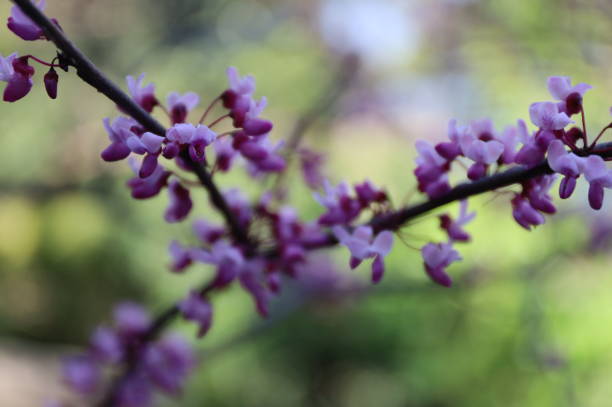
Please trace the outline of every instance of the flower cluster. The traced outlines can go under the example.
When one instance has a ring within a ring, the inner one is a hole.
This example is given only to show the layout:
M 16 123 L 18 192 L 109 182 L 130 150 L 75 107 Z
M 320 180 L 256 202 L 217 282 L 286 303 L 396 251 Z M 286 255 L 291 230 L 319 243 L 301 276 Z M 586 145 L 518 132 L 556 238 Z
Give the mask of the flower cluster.
M 105 370 L 111 370 L 126 363 L 133 363 L 133 369 L 118 385 L 112 401 L 114 406 L 123 407 L 151 405 L 153 398 L 153 390 L 157 389 L 171 395 L 178 395 L 189 372 L 194 367 L 196 362 L 189 344 L 183 339 L 177 336 L 168 336 L 156 341 L 148 340 L 151 318 L 140 306 L 132 303 L 125 303 L 118 306 L 115 312 L 114 327 L 101 326 L 96 329 L 91 338 L 89 348 L 86 353 L 69 357 L 64 361 L 63 374 L 66 384 L 76 393 L 89 400 L 97 396 L 101 390 Z
M 559 196 L 564 199 L 572 195 L 579 175 L 584 175 L 590 185 L 588 197 L 590 206 L 594 209 L 601 209 L 605 188 L 612 188 L 612 171 L 607 168 L 603 157 L 593 154 L 597 138 L 592 144 L 588 145 L 586 128 L 567 127 L 574 122 L 571 117 L 580 113 L 584 118 L 582 102 L 584 93 L 592 87 L 586 84 L 572 85 L 568 77 L 550 77 L 548 81 L 548 90 L 556 101 L 536 102 L 529 107 L 530 120 L 538 128 L 530 133 L 524 120 L 518 120 L 517 125 L 506 127 L 503 132 L 496 132 L 490 120 L 473 121 L 469 126 L 461 127 L 454 120 L 449 123 L 448 140 L 434 145 L 422 140 L 416 143 L 418 153 L 415 172 L 419 190 L 433 199 L 443 196 L 452 189 L 447 176 L 456 161 L 468 168 L 466 176 L 469 180 L 476 181 L 486 176 L 494 165 L 499 170 L 505 166 L 517 165 L 529 168 L 536 166 L 547 160 L 551 170 L 564 176 L 559 187 Z M 521 192 L 515 192 L 511 202 L 513 216 L 518 224 L 528 230 L 545 222 L 544 214 L 553 214 L 557 211 L 548 192 L 556 180 L 556 175 L 543 175 L 520 182 Z M 436 244 L 428 243 L 422 250 L 426 272 L 436 282 L 442 285 L 450 285 L 452 279 L 443 271 L 451 262 L 461 259 L 452 246 L 453 241 L 466 241 L 467 236 L 458 227 L 474 217 L 466 215 L 464 205 L 458 221 L 453 223 L 447 215 L 441 216 L 441 227 L 449 234 L 449 242 Z M 582 141 L 580 149 L 578 141 Z
M 49 71 L 45 74 L 43 80 L 48 96 L 54 100 L 57 96 L 57 88 L 59 77 L 54 68 L 58 67 L 67 70 L 66 66 L 61 61 L 61 56 L 56 57 L 50 64 L 31 55 L 22 56 L 20 57 L 16 52 L 6 57 L 0 56 L 0 81 L 7 82 L 3 95 L 3 100 L 7 102 L 14 102 L 22 98 L 28 94 L 33 86 L 33 82 L 32 78 L 35 73 L 35 69 L 29 65 L 29 60 L 33 60 L 45 66 L 49 67 Z M 44 35 L 43 30 L 24 14 L 18 6 L 12 6 L 11 13 L 7 25 L 9 29 L 24 40 L 32 41 L 42 39 L 47 39 Z M 40 10 L 44 10 L 45 6 L 45 0 L 40 0 L 37 6 Z M 54 64 L 55 60 L 60 60 L 60 64 Z
M 163 216 L 168 223 L 185 221 L 194 208 L 190 190 L 197 183 L 194 174 L 209 193 L 213 206 L 223 214 L 225 225 L 199 219 L 192 224 L 196 242 L 189 245 L 173 240 L 169 247 L 171 272 L 184 273 L 202 264 L 213 270 L 203 288 L 192 290 L 170 310 L 197 325 L 197 337 L 205 336 L 213 322 L 212 293 L 236 282 L 252 297 L 259 315 L 268 316 L 270 299 L 281 290 L 284 280 L 298 277 L 319 264 L 312 259 L 312 251 L 339 243 L 348 249 L 350 269 L 358 267 L 364 260 L 371 259 L 371 279 L 376 284 L 384 277 L 385 259 L 392 249 L 395 231 L 403 226 L 402 210 L 394 211 L 387 191 L 367 181 L 351 186 L 343 181 L 334 186 L 321 173 L 322 156 L 310 150 L 299 149 L 305 184 L 316 191 L 313 198 L 325 209 L 316 220 L 305 220 L 272 189 L 252 201 L 238 188 L 219 190 L 212 180 L 217 172 L 228 172 L 242 161 L 253 181 L 287 170 L 282 143 L 269 140 L 273 124 L 261 116 L 267 104 L 266 98 L 254 99 L 255 83 L 253 76 L 240 76 L 234 67 L 227 69 L 229 86 L 213 99 L 198 120 L 187 121 L 201 102 L 197 93 L 169 93 L 165 104 L 156 96 L 154 83 L 145 83 L 144 75 L 126 78 L 133 111 L 138 105 L 148 114 L 165 113 L 170 126 L 167 130 L 151 129 L 125 114 L 126 106 L 118 106 L 121 116 L 102 120 L 110 142 L 100 155 L 108 163 L 127 159 L 135 175 L 127 184 L 134 199 L 148 199 L 167 189 L 170 202 Z M 558 190 L 561 198 L 570 197 L 581 174 L 589 183 L 588 203 L 596 210 L 602 207 L 605 188 L 612 188 L 612 174 L 596 144 L 609 125 L 589 145 L 586 128 L 572 127 L 572 116 L 580 114 L 584 124 L 583 96 L 590 86 L 585 84 L 572 85 L 567 77 L 551 77 L 547 84 L 554 101 L 533 103 L 528 111 L 536 130 L 530 132 L 524 120 L 499 132 L 487 118 L 460 127 L 455 120 L 448 124 L 448 140 L 435 144 L 418 140 L 415 174 L 418 189 L 430 199 L 412 218 L 454 200 L 462 200 L 457 218 L 446 213 L 439 216 L 440 227 L 447 237 L 445 242 L 425 244 L 421 250 L 426 274 L 437 284 L 450 287 L 452 280 L 445 269 L 461 257 L 453 245 L 471 240 L 464 227 L 476 216 L 468 211 L 465 195 L 448 199 L 454 191 L 448 178 L 453 167 L 465 168 L 468 186 L 486 182 L 488 176 L 510 166 L 541 170 L 532 176 L 525 176 L 511 199 L 512 213 L 518 224 L 528 230 L 545 222 L 544 215 L 557 212 L 549 193 L 558 173 L 563 177 Z M 73 390 L 89 398 L 99 397 L 106 371 L 125 370 L 106 392 L 113 405 L 128 407 L 151 406 L 153 389 L 176 395 L 196 361 L 187 343 L 175 337 L 157 338 L 159 326 L 138 306 L 123 303 L 116 311 L 114 327 L 98 327 L 86 353 L 65 360 L 64 379 Z M 76 61 L 59 54 L 50 64 L 31 55 L 0 57 L 0 80 L 7 82 L 3 99 L 11 102 L 21 99 L 32 89 L 34 70 L 28 63 L 33 60 L 50 68 L 43 81 L 50 97 L 57 96 L 57 67 L 67 70 Z M 46 39 L 45 33 L 15 5 L 7 26 L 24 40 Z M 208 116 L 223 109 L 222 113 L 211 121 Z M 45 2 L 41 0 L 37 7 L 44 10 Z M 223 124 L 230 129 L 218 131 Z

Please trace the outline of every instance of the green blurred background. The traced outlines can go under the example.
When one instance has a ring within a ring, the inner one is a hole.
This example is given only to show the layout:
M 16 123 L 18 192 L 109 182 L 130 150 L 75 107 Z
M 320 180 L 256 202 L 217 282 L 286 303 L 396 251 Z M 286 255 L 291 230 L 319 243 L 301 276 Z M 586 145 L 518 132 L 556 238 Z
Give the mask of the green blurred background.
M 388 406 L 443 407 L 542 406 L 603 407 L 612 405 L 612 282 L 610 271 L 611 199 L 596 217 L 586 207 L 586 190 L 582 184 L 571 199 L 559 204 L 560 214 L 529 234 L 512 221 L 508 194 L 492 194 L 469 201 L 479 215 L 469 227 L 474 243 L 458 247 L 465 260 L 449 269 L 457 282 L 452 289 L 437 288 L 425 277 L 417 249 L 429 241 L 442 239 L 435 216 L 421 218 L 404 228 L 389 259 L 386 277 L 378 287 L 369 287 L 367 265 L 349 274 L 344 251 L 326 253 L 337 260 L 335 269 L 324 269 L 309 287 L 289 285 L 273 305 L 271 319 L 262 322 L 254 312 L 250 298 L 238 287 L 215 297 L 216 319 L 212 333 L 196 345 L 202 361 L 180 400 L 160 400 L 166 406 Z M 306 130 L 303 144 L 326 153 L 332 181 L 366 179 L 388 187 L 396 206 L 419 200 L 412 174 L 415 139 L 442 140 L 450 117 L 463 122 L 490 116 L 500 128 L 527 116 L 529 103 L 547 99 L 546 76 L 563 74 L 595 86 L 585 100 L 589 130 L 594 134 L 607 123 L 612 90 L 612 4 L 607 0 L 447 1 L 333 0 L 307 1 L 155 0 L 49 0 L 48 12 L 92 59 L 117 82 L 144 71 L 162 96 L 171 91 L 196 91 L 203 97 L 200 109 L 226 87 L 224 71 L 230 64 L 257 77 L 259 95 L 267 95 L 276 138 L 286 138 L 298 122 L 323 105 Z M 125 182 L 131 175 L 127 165 L 103 163 L 98 155 L 108 142 L 100 119 L 116 114 L 114 106 L 71 74 L 61 74 L 58 101 L 48 100 L 39 82 L 27 99 L 0 109 L 0 406 L 34 406 L 63 392 L 58 377 L 58 358 L 84 345 L 93 327 L 109 318 L 114 302 L 133 298 L 158 311 L 212 272 L 202 266 L 180 276 L 168 274 L 166 248 L 170 239 L 190 239 L 189 223 L 168 226 L 161 218 L 167 197 L 141 202 L 131 200 Z M 23 43 L 5 29 L 0 38 L 0 54 L 17 52 L 51 59 L 55 51 L 45 42 Z M 311 220 L 321 212 L 305 188 L 291 187 L 290 200 Z M 261 190 L 238 171 L 217 178 L 221 186 L 246 188 L 254 199 Z M 190 220 L 200 217 L 213 218 L 203 193 Z M 325 294 L 313 289 L 332 275 L 334 290 Z M 179 322 L 173 326 L 193 338 L 194 327 Z M 288 177 L 292 186 L 301 184 L 296 169 Z M 10 1 L 0 5 L 2 19 L 9 15 Z M 338 83 L 348 75 L 354 77 L 346 87 Z M 345 62 L 358 55 L 358 68 Z

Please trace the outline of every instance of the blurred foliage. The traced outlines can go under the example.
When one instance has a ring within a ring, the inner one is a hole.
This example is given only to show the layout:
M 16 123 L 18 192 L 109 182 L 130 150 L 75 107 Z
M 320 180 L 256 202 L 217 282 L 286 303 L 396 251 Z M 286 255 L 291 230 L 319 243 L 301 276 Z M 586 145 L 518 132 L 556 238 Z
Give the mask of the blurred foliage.
M 280 298 L 270 321 L 260 322 L 247 295 L 237 288 L 215 297 L 216 317 L 214 329 L 202 344 L 202 363 L 181 401 L 168 400 L 167 406 L 417 406 L 421 407 L 608 406 L 612 393 L 612 308 L 609 246 L 602 254 L 589 251 L 590 225 L 583 186 L 548 224 L 528 234 L 513 222 L 506 193 L 492 194 L 470 201 L 479 216 L 469 228 L 475 242 L 459 248 L 465 260 L 451 269 L 458 284 L 449 290 L 432 286 L 423 273 L 417 249 L 431 239 L 441 239 L 434 215 L 416 220 L 402 230 L 381 285 L 340 298 L 311 299 L 292 286 Z M 126 165 L 102 163 L 98 154 L 107 142 L 100 118 L 115 114 L 114 106 L 71 74 L 60 77 L 60 100 L 48 101 L 39 82 L 25 101 L 1 105 L 0 134 L 0 323 L 1 335 L 28 343 L 83 344 L 94 325 L 109 318 L 112 304 L 121 299 L 137 299 L 157 310 L 183 295 L 189 287 L 211 275 L 204 266 L 179 276 L 166 272 L 166 246 L 171 239 L 191 240 L 189 225 L 166 225 L 161 218 L 167 197 L 135 203 L 123 183 L 131 176 Z M 548 98 L 544 82 L 548 75 L 566 75 L 595 86 L 585 101 L 591 134 L 606 123 L 612 90 L 611 2 L 605 0 L 387 1 L 403 13 L 417 45 L 387 64 L 364 57 L 358 78 L 324 119 L 311 123 L 304 144 L 326 153 L 333 181 L 369 179 L 388 187 L 396 206 L 418 201 L 412 175 L 415 138 L 442 139 L 451 116 L 462 122 L 485 116 L 494 117 L 499 129 L 521 117 L 527 119 L 528 103 Z M 49 9 L 79 46 L 116 81 L 145 71 L 161 95 L 191 90 L 202 94 L 201 109 L 225 87 L 224 67 L 232 64 L 258 78 L 258 94 L 268 95 L 276 138 L 286 137 L 297 120 L 329 91 L 344 53 L 361 50 L 336 48 L 324 42 L 318 15 L 329 0 L 305 1 L 157 0 L 50 1 Z M 0 37 L 0 52 L 5 55 L 15 50 L 51 59 L 54 51 L 47 43 L 23 43 L 7 32 Z M 309 220 L 321 213 L 293 171 L 288 194 Z M 255 199 L 262 190 L 239 173 L 217 177 L 222 187 L 241 186 Z M 203 192 L 192 217 L 212 217 Z M 332 252 L 341 273 L 345 273 L 346 254 Z M 369 270 L 363 266 L 350 275 L 366 282 Z M 610 222 L 610 201 L 596 222 Z M 193 326 L 176 324 L 177 329 L 193 335 Z M 2 16 L 8 15 L 9 2 L 2 3 Z M 347 10 L 358 2 L 344 1 Z

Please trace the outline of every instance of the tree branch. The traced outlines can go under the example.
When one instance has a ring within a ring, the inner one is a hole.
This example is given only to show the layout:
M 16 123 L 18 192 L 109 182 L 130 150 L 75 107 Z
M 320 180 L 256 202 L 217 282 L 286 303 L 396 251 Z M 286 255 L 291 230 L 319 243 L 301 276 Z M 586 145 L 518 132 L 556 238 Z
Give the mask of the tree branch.
M 85 82 L 107 97 L 125 112 L 137 121 L 147 130 L 163 137 L 166 133 L 166 128 L 144 110 L 131 98 L 101 72 L 88 57 L 83 54 L 64 34 L 59 27 L 46 16 L 29 0 L 11 0 L 31 19 L 42 28 L 47 38 L 52 41 L 61 52 L 71 66 L 75 68 L 78 76 Z M 207 190 L 211 203 L 223 216 L 234 239 L 239 243 L 248 248 L 250 244 L 247 233 L 240 225 L 231 211 L 224 197 L 212 179 L 211 174 L 201 165 L 192 160 L 187 153 L 181 157 L 191 166 L 203 187 Z

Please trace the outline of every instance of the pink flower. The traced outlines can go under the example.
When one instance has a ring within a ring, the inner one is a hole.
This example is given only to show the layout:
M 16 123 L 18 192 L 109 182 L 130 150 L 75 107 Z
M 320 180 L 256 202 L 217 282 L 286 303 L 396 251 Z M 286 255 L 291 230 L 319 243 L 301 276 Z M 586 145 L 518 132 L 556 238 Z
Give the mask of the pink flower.
M 188 189 L 182 186 L 180 182 L 176 180 L 172 180 L 169 184 L 168 189 L 170 199 L 170 203 L 165 213 L 164 217 L 167 222 L 172 223 L 180 222 L 187 217 L 192 208 L 193 204 Z
M 171 127 L 166 133 L 166 137 L 169 142 L 164 149 L 164 156 L 167 158 L 174 158 L 184 146 L 188 146 L 189 155 L 192 160 L 199 163 L 206 162 L 205 148 L 216 140 L 217 134 L 206 126 L 202 125 L 195 126 L 188 123 L 179 123 Z
M 130 302 L 120 303 L 115 309 L 114 318 L 118 334 L 123 338 L 127 339 L 136 337 L 146 332 L 149 328 L 151 321 L 150 315 L 138 304 Z
M 201 296 L 203 295 L 196 290 L 190 292 L 186 299 L 180 302 L 178 306 L 185 319 L 196 322 L 199 326 L 197 337 L 203 337 L 208 331 L 212 323 L 213 310 L 210 302 Z
M 472 133 L 465 133 L 460 136 L 459 140 L 459 144 L 464 155 L 475 162 L 468 170 L 468 178 L 472 180 L 476 180 L 481 178 L 486 175 L 486 172 L 489 165 L 497 161 L 504 151 L 504 145 L 500 142 L 494 139 L 494 131 L 490 120 L 475 121 L 471 125 L 472 129 Z
M 34 69 L 28 65 L 27 57 L 18 57 L 17 53 L 14 53 L 5 58 L 0 55 L 0 81 L 8 82 L 3 94 L 3 100 L 9 102 L 14 102 L 22 98 L 28 94 L 32 87 L 33 83 L 31 78 L 34 73 Z
M 539 225 L 545 223 L 545 219 L 543 215 L 534 208 L 533 208 L 526 197 L 517 194 L 513 200 L 511 201 L 513 209 L 513 216 L 517 223 L 521 226 L 528 230 L 531 230 L 531 227 Z
M 450 169 L 447 160 L 439 154 L 431 144 L 423 140 L 419 140 L 414 144 L 419 154 L 415 160 L 417 166 L 414 171 L 418 184 L 419 191 L 426 193 L 431 198 L 437 198 L 450 190 L 446 173 Z
M 234 149 L 232 140 L 226 137 L 227 138 L 217 138 L 213 145 L 215 150 L 216 156 L 216 162 L 215 164 L 219 171 L 226 172 L 230 170 L 238 151 Z
M 44 83 L 48 96 L 52 99 L 57 99 L 57 92 L 59 77 L 57 73 L 52 66 L 45 75 L 43 79 Z
M 170 267 L 173 272 L 181 272 L 187 268 L 188 266 L 192 264 L 191 250 L 182 246 L 178 241 L 174 240 L 170 243 L 168 250 L 172 260 Z
M 155 92 L 155 86 L 152 82 L 145 86 L 143 83 L 145 74 L 143 72 L 136 80 L 131 76 L 127 76 L 126 79 L 129 91 L 132 97 L 143 109 L 149 113 L 151 113 L 154 107 L 158 105 L 158 101 L 154 94 Z
M 470 222 L 476 216 L 476 212 L 467 213 L 467 207 L 468 203 L 466 199 L 460 202 L 460 210 L 458 218 L 454 220 L 447 214 L 440 215 L 441 228 L 446 231 L 451 241 L 470 241 L 470 235 L 463 230 L 463 226 Z
M 233 91 L 239 95 L 250 96 L 254 92 L 255 88 L 255 78 L 251 75 L 247 75 L 243 77 L 240 77 L 237 69 L 233 66 L 228 68 L 226 72 L 228 80 L 230 86 L 229 89 Z
M 265 280 L 262 272 L 263 268 L 263 264 L 259 261 L 255 260 L 246 263 L 239 275 L 239 281 L 242 286 L 252 297 L 255 303 L 257 312 L 263 317 L 267 317 L 269 313 L 269 309 L 268 305 L 271 294 L 266 287 Z
M 196 236 L 203 242 L 207 244 L 212 244 L 220 239 L 225 233 L 225 228 L 221 226 L 214 224 L 202 219 L 199 219 L 193 222 L 193 230 Z
M 564 112 L 560 112 L 557 104 L 550 102 L 539 102 L 531 104 L 529 109 L 530 117 L 533 124 L 534 124 L 542 130 L 549 131 L 561 130 L 569 124 L 574 122 Z
M 115 331 L 107 327 L 98 327 L 95 331 L 90 340 L 90 348 L 92 356 L 96 359 L 96 361 L 102 362 L 115 363 L 119 362 L 123 354 L 122 344 L 118 336 Z
M 132 151 L 128 145 L 127 141 L 131 136 L 138 137 L 131 130 L 136 123 L 133 119 L 125 117 L 118 117 L 111 123 L 110 119 L 108 118 L 103 119 L 103 123 L 111 143 L 101 154 L 102 159 L 105 161 L 117 161 L 126 158 L 130 153 Z
M 517 153 L 517 148 L 522 132 L 526 132 L 526 126 L 522 120 L 518 120 L 518 127 L 510 126 L 506 127 L 502 133 L 502 134 L 497 137 L 497 140 L 503 144 L 504 148 L 503 152 L 500 158 L 501 164 L 510 164 L 514 163 Z
M 580 83 L 572 87 L 570 77 L 554 76 L 548 78 L 547 84 L 550 94 L 557 100 L 561 101 L 559 104 L 559 110 L 566 113 L 571 116 L 572 115 L 580 112 L 582 107 L 582 99 L 585 92 L 592 88 L 592 86 L 584 83 Z
M 350 189 L 348 184 L 344 182 L 339 183 L 336 187 L 332 187 L 328 180 L 324 180 L 324 186 L 325 196 L 315 192 L 313 196 L 316 201 L 327 209 L 326 213 L 320 216 L 318 222 L 323 225 L 347 224 L 357 217 L 361 210 L 361 206 L 359 202 L 350 195 Z
M 130 179 L 127 183 L 128 187 L 130 187 L 132 191 L 131 196 L 136 199 L 146 199 L 158 195 L 162 188 L 163 188 L 167 185 L 167 181 L 171 173 L 165 169 L 162 165 L 157 165 L 152 173 L 147 177 L 142 178 L 138 176 L 138 177 Z M 134 172 L 138 174 L 139 172 L 135 161 L 130 161 L 130 164 Z
M 460 136 L 468 130 L 464 127 L 458 127 L 455 119 L 449 121 L 448 128 L 448 134 L 449 142 L 443 142 L 436 145 L 435 149 L 438 154 L 444 158 L 449 161 L 453 160 L 462 153 L 459 144 L 459 140 Z
M 200 98 L 195 92 L 189 92 L 181 95 L 176 92 L 171 92 L 167 98 L 168 108 L 171 118 L 173 124 L 182 123 L 186 120 L 188 113 L 198 105 Z
M 98 365 L 88 356 L 80 355 L 71 357 L 65 360 L 63 364 L 63 373 L 64 381 L 76 392 L 83 394 L 90 394 L 96 391 L 100 381 L 100 371 Z
M 178 395 L 187 376 L 196 363 L 192 348 L 184 339 L 178 336 L 169 336 L 156 343 L 149 346 L 146 350 L 144 357 L 144 369 L 146 374 L 155 385 L 161 390 L 169 394 Z
M 219 240 L 212 245 L 210 250 L 199 249 L 195 249 L 191 251 L 192 260 L 208 264 L 217 266 L 217 273 L 215 281 L 215 286 L 224 286 L 233 281 L 240 272 L 245 264 L 245 260 L 241 251 L 223 240 Z
M 372 267 L 372 282 L 377 283 L 381 280 L 384 273 L 384 258 L 391 250 L 393 243 L 393 233 L 389 231 L 381 231 L 373 240 L 373 231 L 371 227 L 367 226 L 360 226 L 355 229 L 352 234 L 349 234 L 344 227 L 339 226 L 335 226 L 332 230 L 334 234 L 341 244 L 346 246 L 351 253 L 350 266 L 354 270 L 365 258 L 375 258 Z
M 267 120 L 259 118 L 259 116 L 263 111 L 267 105 L 267 99 L 263 96 L 258 103 L 251 99 L 250 102 L 249 107 L 245 114 L 243 123 L 239 124 L 244 130 L 246 134 L 253 136 L 260 136 L 270 132 L 273 126 L 271 122 Z
M 571 196 L 575 188 L 576 180 L 582 171 L 582 168 L 584 164 L 584 158 L 576 156 L 574 153 L 567 152 L 563 144 L 560 140 L 555 140 L 549 145 L 547 158 L 550 167 L 556 172 L 565 176 L 561 182 L 559 192 L 561 198 L 565 199 Z
M 590 205 L 593 209 L 598 210 L 602 207 L 604 196 L 604 188 L 612 188 L 612 170 L 607 168 L 604 160 L 600 156 L 592 155 L 585 159 L 584 166 L 584 173 L 585 177 L 590 184 L 588 196 Z
M 387 201 L 387 194 L 381 189 L 377 188 L 371 181 L 367 180 L 362 183 L 355 185 L 355 192 L 360 203 L 363 208 L 367 207 L 371 204 L 375 202 L 381 203 Z
M 141 155 L 147 153 L 155 154 L 160 152 L 161 146 L 165 138 L 149 132 L 144 132 L 140 137 L 134 133 L 130 134 L 126 140 L 126 143 L 132 152 L 136 153 Z
M 44 35 L 43 30 L 27 16 L 22 11 L 16 4 L 11 9 L 11 15 L 8 19 L 7 25 L 9 29 L 24 40 L 28 41 L 32 41 L 45 38 Z M 46 4 L 46 0 L 40 0 L 36 6 L 39 10 L 44 11 Z
M 428 243 L 420 250 L 423 258 L 426 272 L 431 279 L 437 284 L 448 287 L 452 285 L 452 280 L 445 270 L 452 262 L 461 260 L 461 258 L 456 250 L 454 250 L 452 244 L 450 243 Z

